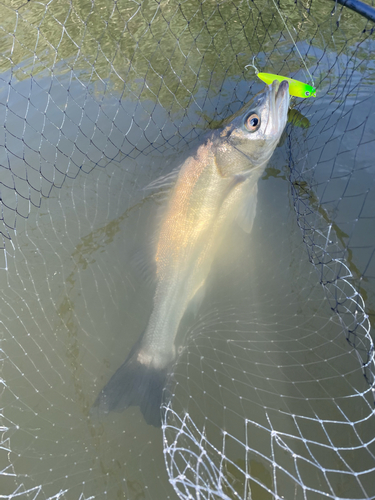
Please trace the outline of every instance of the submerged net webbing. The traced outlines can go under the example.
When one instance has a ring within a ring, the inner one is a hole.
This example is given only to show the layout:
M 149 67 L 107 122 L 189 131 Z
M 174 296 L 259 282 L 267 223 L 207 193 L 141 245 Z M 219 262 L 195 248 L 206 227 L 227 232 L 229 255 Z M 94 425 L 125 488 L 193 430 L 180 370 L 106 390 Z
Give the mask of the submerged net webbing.
M 280 0 L 278 12 L 274 1 L 186 2 L 170 1 L 58 1 L 2 2 L 1 31 L 1 159 L 0 180 L 2 248 L 0 317 L 2 334 L 0 498 L 52 499 L 127 498 L 319 499 L 324 498 L 375 499 L 374 353 L 371 332 L 375 303 L 374 23 L 335 2 Z M 179 331 L 184 343 L 167 384 L 162 431 L 146 425 L 137 407 L 94 419 L 89 411 L 97 395 L 146 326 L 155 286 L 134 263 L 149 245 L 154 229 L 154 213 L 163 200 L 141 188 L 180 165 L 208 128 L 214 128 L 264 86 L 247 65 L 255 58 L 256 68 L 310 83 L 307 67 L 317 87 L 316 99 L 294 100 L 287 131 L 260 181 L 256 220 L 250 236 L 233 227 L 214 264 L 200 309 L 185 316 Z

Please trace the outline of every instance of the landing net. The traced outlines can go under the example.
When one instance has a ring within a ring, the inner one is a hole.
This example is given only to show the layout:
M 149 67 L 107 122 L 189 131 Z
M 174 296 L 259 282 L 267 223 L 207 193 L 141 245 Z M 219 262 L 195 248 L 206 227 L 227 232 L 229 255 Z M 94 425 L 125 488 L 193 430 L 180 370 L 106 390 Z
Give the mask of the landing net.
M 375 309 L 374 26 L 367 18 L 332 1 L 280 1 L 277 10 L 273 1 L 125 1 L 9 1 L 1 3 L 0 113 L 2 117 L 0 187 L 1 209 L 1 397 L 0 498 L 60 499 L 176 499 L 375 499 L 374 351 L 371 326 Z M 137 407 L 95 420 L 89 411 L 97 395 L 146 326 L 152 305 L 154 285 L 134 263 L 148 244 L 161 198 L 143 188 L 181 163 L 204 134 L 240 108 L 263 85 L 246 66 L 255 58 L 258 69 L 309 82 L 305 64 L 317 85 L 316 99 L 295 100 L 287 129 L 259 185 L 257 218 L 250 236 L 234 227 L 217 257 L 200 310 L 186 314 L 179 331 L 184 344 L 166 387 L 162 430 L 146 426 Z

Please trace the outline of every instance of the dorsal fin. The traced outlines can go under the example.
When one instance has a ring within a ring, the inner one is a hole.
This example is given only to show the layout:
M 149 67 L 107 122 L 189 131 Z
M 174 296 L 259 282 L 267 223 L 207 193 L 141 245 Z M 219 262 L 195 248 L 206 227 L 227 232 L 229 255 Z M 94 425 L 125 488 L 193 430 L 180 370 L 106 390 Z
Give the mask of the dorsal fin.
M 159 177 L 144 187 L 143 186 L 142 190 L 146 191 L 153 190 L 161 192 L 159 193 L 165 192 L 171 189 L 175 185 L 181 166 L 179 165 L 166 175 Z

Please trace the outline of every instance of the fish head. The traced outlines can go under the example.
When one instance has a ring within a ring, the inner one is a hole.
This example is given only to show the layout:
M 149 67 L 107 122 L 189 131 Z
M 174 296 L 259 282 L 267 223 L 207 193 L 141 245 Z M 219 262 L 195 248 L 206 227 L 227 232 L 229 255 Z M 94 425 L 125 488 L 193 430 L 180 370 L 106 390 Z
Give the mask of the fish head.
M 280 139 L 288 119 L 289 95 L 289 85 L 287 81 L 279 82 L 275 80 L 272 84 L 268 85 L 239 111 L 227 121 L 227 125 L 221 130 L 215 142 L 217 146 L 215 153 L 217 166 L 224 177 L 231 175 L 248 171 L 254 168 L 264 168 L 272 155 Z

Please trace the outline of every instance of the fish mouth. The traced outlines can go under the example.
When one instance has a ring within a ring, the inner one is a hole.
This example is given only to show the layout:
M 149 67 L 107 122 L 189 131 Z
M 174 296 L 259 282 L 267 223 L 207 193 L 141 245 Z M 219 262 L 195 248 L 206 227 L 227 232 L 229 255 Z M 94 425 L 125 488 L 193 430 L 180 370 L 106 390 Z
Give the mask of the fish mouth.
M 276 80 L 268 86 L 269 92 L 269 96 L 270 112 L 269 121 L 271 126 L 267 132 L 274 134 L 280 133 L 280 136 L 286 124 L 289 105 L 289 84 L 285 79 L 281 82 Z

